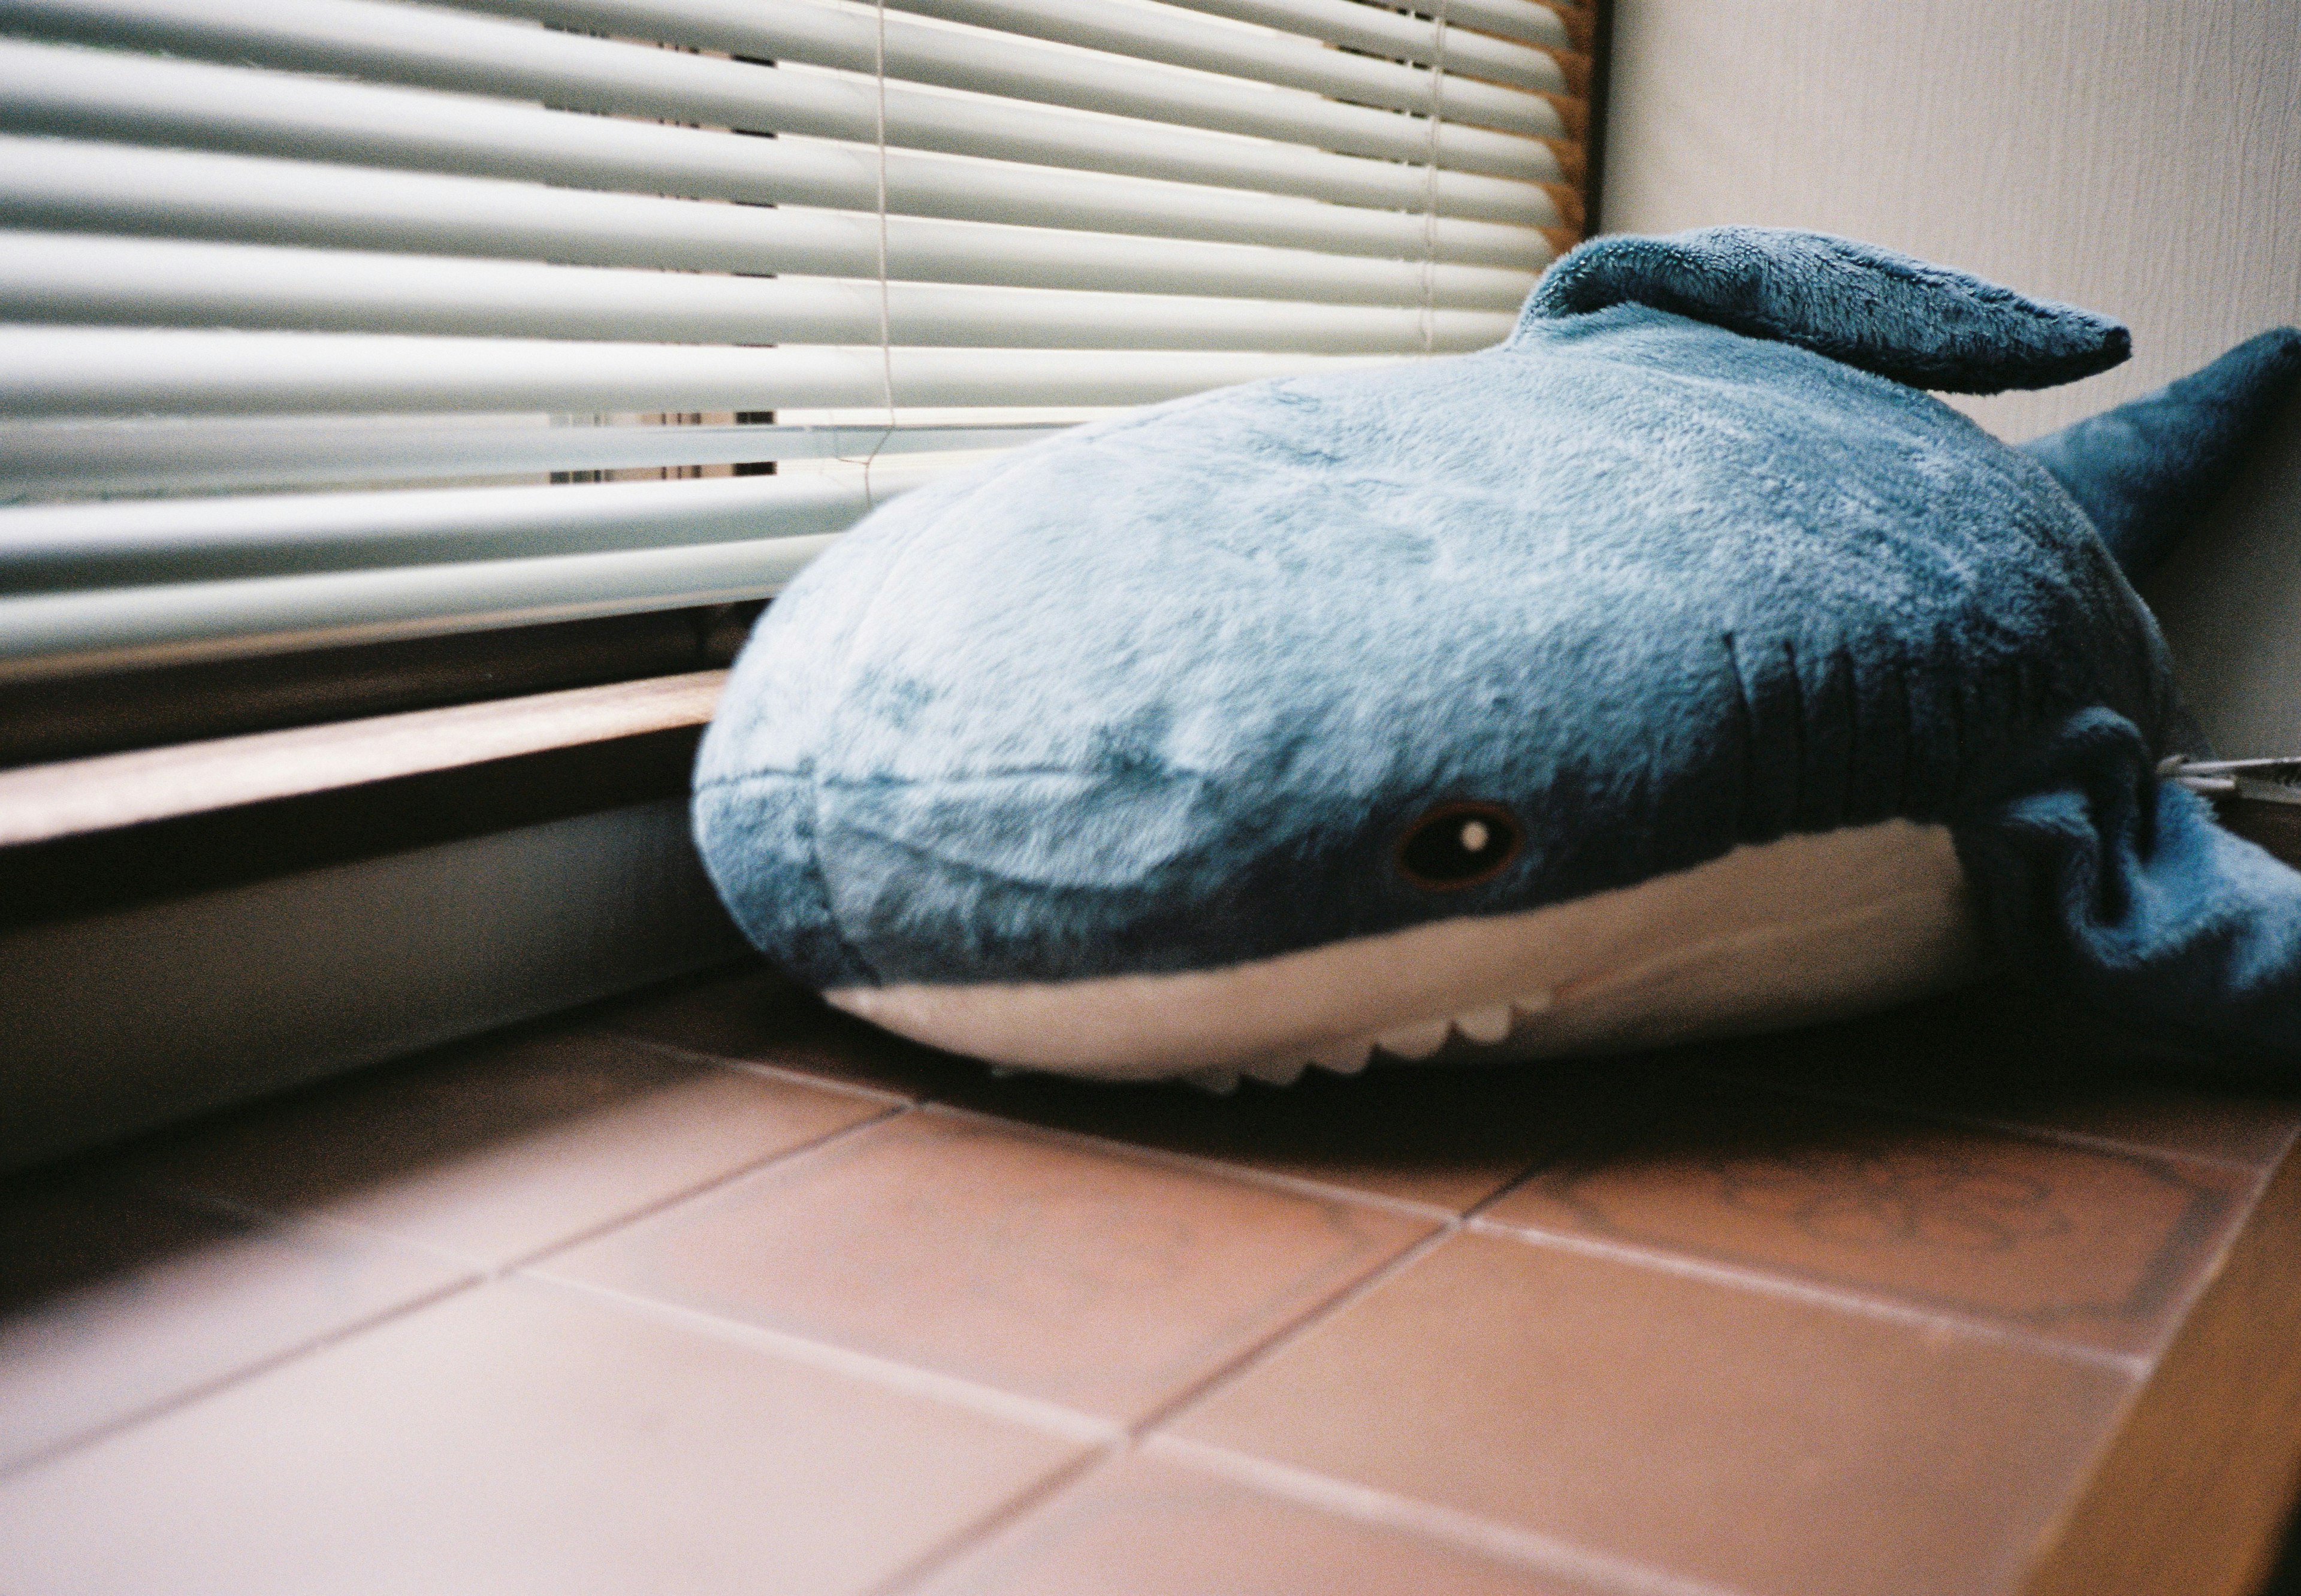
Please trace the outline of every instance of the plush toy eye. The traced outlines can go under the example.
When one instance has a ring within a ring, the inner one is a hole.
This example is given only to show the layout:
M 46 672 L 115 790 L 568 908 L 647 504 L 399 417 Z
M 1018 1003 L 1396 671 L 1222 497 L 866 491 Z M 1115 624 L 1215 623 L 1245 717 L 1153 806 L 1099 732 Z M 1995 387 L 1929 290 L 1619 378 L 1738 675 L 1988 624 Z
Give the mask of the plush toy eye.
M 1444 805 L 1424 815 L 1409 829 L 1400 845 L 1396 860 L 1401 873 L 1416 886 L 1435 890 L 1455 890 L 1478 884 L 1496 875 L 1516 857 L 1524 841 L 1521 828 L 1508 810 L 1494 803 L 1465 802 Z

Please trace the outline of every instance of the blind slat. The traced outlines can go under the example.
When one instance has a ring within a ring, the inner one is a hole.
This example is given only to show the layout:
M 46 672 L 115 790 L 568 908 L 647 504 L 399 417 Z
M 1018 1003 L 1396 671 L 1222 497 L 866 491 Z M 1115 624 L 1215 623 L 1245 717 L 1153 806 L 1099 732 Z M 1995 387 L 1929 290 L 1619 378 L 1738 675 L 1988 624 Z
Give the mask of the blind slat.
M 591 188 L 875 212 L 881 164 L 874 149 L 791 135 L 766 139 L 716 130 L 579 114 L 482 96 L 0 39 L 0 129 L 506 178 Z M 1299 197 L 891 148 L 885 162 L 886 201 L 893 213 L 1230 242 L 1518 268 L 1549 253 L 1540 230 L 1561 224 L 1557 206 L 1539 187 L 1517 185 L 1518 210 L 1502 221 L 1368 209 Z
M 205 0 L 10 0 L 15 27 L 48 37 L 254 62 L 293 71 L 356 72 L 433 87 L 513 96 L 579 109 L 862 140 L 875 138 L 882 96 L 867 78 L 781 70 L 381 0 L 297 0 L 297 4 L 217 15 Z M 973 96 L 890 83 L 883 98 L 890 142 L 962 154 L 1419 206 L 1425 172 L 1383 165 L 1422 161 L 1431 149 L 1418 121 L 1302 96 L 1232 84 L 1226 95 L 1184 96 L 1177 71 L 1118 64 L 1100 76 L 1076 66 L 1038 79 L 1011 59 L 1026 47 L 992 38 L 974 59 L 936 70 L 983 89 Z M 784 0 L 775 7 L 678 41 L 758 54 L 829 57 L 866 72 L 874 58 L 870 18 Z M 1464 175 L 1557 182 L 1562 174 L 1553 154 L 1540 141 L 1460 128 L 1439 130 L 1438 163 Z M 1150 119 L 1083 113 L 1127 106 Z
M 1326 48 L 1313 40 L 1248 31 L 1164 5 L 1114 4 L 1109 0 L 890 0 L 889 9 L 1009 36 L 1050 41 L 1115 55 L 1337 97 L 1351 104 L 1427 113 L 1433 105 L 1433 74 L 1413 67 Z M 745 38 L 765 39 L 813 13 L 824 19 L 803 36 L 815 55 L 782 43 L 776 56 L 857 71 L 871 71 L 875 60 L 875 19 L 847 7 L 747 4 L 739 0 L 448 0 L 463 7 L 639 36 L 688 35 L 674 42 L 722 44 L 740 27 Z M 886 38 L 888 71 L 911 79 L 969 88 L 984 41 L 975 34 L 934 32 L 891 19 Z M 1555 109 L 1537 96 L 1462 78 L 1446 84 L 1442 101 L 1447 115 L 1476 126 L 1555 138 L 1564 131 Z M 850 29 L 828 21 L 832 17 L 872 27 L 864 54 L 848 42 Z M 1564 95 L 1567 86 L 1553 60 L 1535 56 L 1549 70 L 1538 90 Z M 1063 57 L 1042 55 L 1039 72 L 1047 75 Z M 1087 63 L 1108 74 L 1108 63 Z
M 1586 20 L 1590 8 L 1582 3 L 1550 4 L 1538 0 L 1446 0 L 1446 14 L 1455 24 L 1506 38 L 1552 47 L 1587 47 L 1576 40 L 1566 17 L 1576 14 Z
M 0 415 L 198 414 L 530 410 L 557 414 L 749 411 L 878 406 L 888 402 L 906 407 L 1141 405 L 1218 386 L 1366 363 L 1366 357 L 1149 351 L 955 350 L 798 347 L 760 348 L 303 333 L 15 327 L 0 328 Z
M 0 681 L 21 681 L 100 669 L 180 663 L 769 597 L 837 538 L 835 533 L 742 542 L 592 554 L 553 555 L 390 569 L 51 594 L 0 601 Z
M 567 554 L 819 535 L 845 529 L 872 505 L 940 474 L 931 467 L 874 467 L 867 490 L 858 472 L 573 486 L 442 489 L 0 508 L 0 593 L 129 586 L 508 557 L 530 554 Z
M 506 256 L 582 264 L 875 278 L 883 234 L 877 219 L 849 213 L 701 203 L 636 195 L 587 195 L 576 205 L 564 190 L 499 180 L 373 171 L 265 158 L 0 138 L 0 209 L 20 225 L 446 255 Z M 1514 309 L 1531 286 L 1535 272 L 1267 249 L 1259 247 L 891 216 L 883 232 L 890 275 L 908 280 L 1361 304 L 1418 304 L 1459 310 Z
M 0 423 L 0 478 L 13 492 L 35 496 L 201 491 L 331 483 L 514 475 L 901 455 L 923 452 L 1000 449 L 1063 430 L 1052 424 L 933 425 L 590 425 L 552 424 L 549 417 L 462 416 L 444 421 L 398 417 L 54 422 Z
M 1568 130 L 1553 105 L 1534 96 L 1514 95 L 1510 134 L 1448 121 L 1434 130 L 1382 109 L 1105 53 L 1054 50 L 1008 35 L 966 28 L 933 29 L 892 15 L 881 26 L 867 9 L 811 0 L 780 0 L 771 7 L 738 0 L 460 0 L 461 4 L 506 13 L 736 54 L 860 73 L 874 72 L 883 57 L 888 77 L 941 88 L 1321 147 L 1377 159 L 1437 163 L 1440 166 L 1508 177 L 1547 166 L 1546 153 L 1533 138 L 1564 138 Z M 1337 80 L 1330 93 L 1352 87 Z
M 1437 25 L 1430 17 L 1409 15 L 1351 0 L 1168 0 L 1183 9 L 1294 33 L 1330 44 L 1428 65 L 1439 58 Z M 1449 4 L 1443 57 L 1450 71 L 1546 92 L 1563 80 L 1556 53 L 1573 50 L 1572 37 L 1555 12 L 1533 4 L 1502 13 L 1508 25 L 1496 27 L 1494 11 L 1465 4 Z M 890 0 L 911 10 L 908 0 Z
M 833 344 L 877 342 L 883 330 L 901 345 L 983 347 L 1292 351 L 1334 354 L 1465 351 L 1500 342 L 1513 324 L 1509 313 L 1284 304 L 1266 301 L 913 284 L 732 276 L 0 230 L 0 320 L 711 344 Z
M 1535 276 L 1578 230 L 1591 13 L 1563 0 L 1451 0 L 1417 11 L 1378 0 L 0 0 L 0 657 L 1 681 L 767 597 L 883 497 L 1094 414 L 1245 382 L 1483 347 L 1506 336 Z M 679 481 L 567 480 L 679 467 Z

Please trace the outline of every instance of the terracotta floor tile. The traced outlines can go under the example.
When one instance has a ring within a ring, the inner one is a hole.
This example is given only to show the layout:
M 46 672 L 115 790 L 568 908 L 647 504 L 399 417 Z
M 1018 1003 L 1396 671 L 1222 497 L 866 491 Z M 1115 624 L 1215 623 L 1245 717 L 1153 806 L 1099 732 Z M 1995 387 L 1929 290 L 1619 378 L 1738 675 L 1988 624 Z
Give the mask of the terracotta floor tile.
M 1720 1083 L 1683 1095 L 1644 1126 L 1591 1140 L 1492 1204 L 1478 1222 L 1637 1246 L 1765 1271 L 2008 1324 L 2046 1335 L 2129 1353 L 2152 1350 L 2169 1332 L 2181 1305 L 2211 1270 L 2254 1182 L 2244 1172 L 2026 1137 Z
M 2133 1084 L 2123 1089 L 2067 1090 L 2013 1098 L 2001 1091 L 1971 1102 L 1965 1110 L 1975 1117 L 2012 1125 L 2096 1138 L 2142 1149 L 2223 1162 L 2265 1174 L 2274 1168 L 2301 1127 L 2301 1108 L 2277 1099 L 2236 1094 L 2216 1095 Z M 1938 1107 L 1920 1099 L 1910 1099 L 1912 1107 Z
M 2200 1076 L 2189 1066 L 2137 1050 L 2068 1007 L 1999 985 L 1985 985 L 1843 1024 L 1722 1045 L 1709 1051 L 1711 1065 L 1743 1079 L 1925 1112 L 2112 1141 L 2143 1149 L 2218 1160 L 2265 1173 L 2275 1165 L 2301 1127 L 2301 1099 L 2234 1090 Z
M 674 1057 L 617 1037 L 574 1032 L 459 1049 L 352 1076 L 216 1121 L 204 1122 L 122 1157 L 128 1176 L 157 1186 L 216 1195 L 275 1213 L 327 1216 L 434 1247 L 491 1266 L 509 1262 L 891 1109 L 885 1099 L 811 1087 Z
M 941 1096 L 1004 1117 L 1212 1159 L 1461 1213 L 1489 1197 L 1564 1144 L 1594 1120 L 1643 1105 L 1669 1074 L 1650 1059 L 1566 1065 L 1378 1067 L 1349 1078 L 1311 1073 L 1291 1087 L 1274 1089 L 1251 1082 L 1222 1098 L 1184 1085 L 1117 1086 L 1034 1075 L 980 1079 Z
M 788 1165 L 771 1167 L 548 1261 L 546 1273 L 839 1344 L 1123 1420 L 1146 1415 L 1426 1234 L 1434 1227 L 1391 1210 L 1302 1196 L 1105 1153 L 948 1112 L 924 1110 L 873 1127 Z
M 982 1064 L 916 1047 L 831 1009 L 771 971 L 753 968 L 602 1014 L 600 1026 L 718 1057 L 758 1063 L 971 1108 L 1017 1121 L 1088 1133 L 1462 1212 L 1530 1167 L 1551 1146 L 1557 1125 L 1584 1117 L 1577 1100 L 1655 1073 L 1645 1061 L 1485 1068 L 1379 1068 L 1349 1079 L 1312 1072 L 1292 1088 L 1275 1090 L 1251 1082 L 1232 1097 L 1216 1097 L 1178 1082 L 1125 1087 L 1033 1073 L 997 1078 Z
M 2119 1372 L 2071 1358 L 1500 1237 L 1467 1233 L 1452 1238 L 1187 1409 L 1173 1426 L 1182 1434 L 1443 1506 L 1756 1596 L 1848 1596 L 2007 1591 L 2130 1388 Z
M 652 1040 L 707 1056 L 757 1064 L 916 1099 L 954 1078 L 966 1079 L 987 1074 L 983 1065 L 907 1041 L 833 1009 L 766 965 L 751 965 L 732 974 L 715 977 L 598 1012 L 591 1023 L 600 1029 Z
M 68 1592 L 202 1593 L 513 1592 L 807 1596 L 867 1590 L 1083 1455 L 1083 1443 L 801 1365 L 710 1335 L 531 1284 L 506 1283 L 473 1291 L 347 1341 L 0 1484 L 0 1587 L 18 1596 Z
M 448 1288 L 468 1276 L 446 1261 L 408 1249 L 302 1230 L 239 1222 L 162 1199 L 71 1182 L 20 1180 L 0 1189 L 0 1466 L 13 1464 Z
M 1134 1453 L 1095 1472 L 982 1548 L 969 1551 L 916 1591 L 916 1596 L 1577 1596 L 1580 1591 L 1432 1539 L 1292 1502 L 1176 1463 Z

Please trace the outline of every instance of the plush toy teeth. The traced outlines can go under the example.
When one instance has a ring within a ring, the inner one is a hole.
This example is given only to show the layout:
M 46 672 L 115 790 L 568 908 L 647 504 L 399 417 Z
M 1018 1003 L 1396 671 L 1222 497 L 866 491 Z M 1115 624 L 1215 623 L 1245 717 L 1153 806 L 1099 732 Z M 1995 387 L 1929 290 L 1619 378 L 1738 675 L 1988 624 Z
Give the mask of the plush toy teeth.
M 1398 1027 L 1378 1033 L 1375 1045 L 1400 1058 L 1417 1060 L 1429 1057 L 1444 1045 L 1451 1033 L 1452 1023 L 1444 1018 Z
M 2071 986 L 2139 1039 L 2301 1073 L 2301 875 L 2225 831 L 2188 785 L 2238 778 L 2160 762 L 2205 757 L 2153 620 L 2128 582 L 2195 519 L 2301 384 L 2301 328 L 2266 332 L 2166 389 L 2015 450 L 1926 392 L 2046 387 L 2107 369 L 2130 347 L 2116 322 L 1848 239 L 1731 227 L 1662 238 L 1598 238 L 1552 267 L 1504 343 L 1479 353 L 1272 380 L 1096 422 L 954 472 L 879 508 L 778 595 L 732 675 L 696 767 L 698 844 L 730 912 L 762 950 L 841 1008 L 922 1042 L 991 1061 L 1119 1082 L 1186 1077 L 1210 1090 L 1378 1062 L 1533 1059 L 1786 1027 L 1885 1006 L 2000 966 Z
M 1326 1044 L 1312 1049 L 1309 1061 L 1322 1068 L 1339 1074 L 1355 1074 L 1366 1068 L 1374 1045 L 1373 1038 L 1361 1037 L 1354 1040 Z
M 1239 1074 L 1276 1087 L 1292 1086 L 1309 1066 L 1308 1061 L 1297 1059 L 1246 1065 L 1240 1067 Z
M 1485 1046 L 1501 1042 L 1508 1037 L 1515 1023 L 1510 1004 L 1499 1004 L 1456 1016 L 1453 1023 L 1455 1029 L 1467 1040 Z
M 1448 1020 L 1435 1020 L 1393 1028 L 1378 1034 L 1326 1045 L 1312 1049 L 1307 1063 L 1338 1074 L 1351 1074 L 1363 1070 L 1376 1048 L 1402 1059 L 1420 1060 L 1432 1057 L 1455 1038 L 1478 1048 L 1493 1048 L 1508 1040 L 1524 1019 L 1547 1011 L 1553 1004 L 1552 993 L 1543 991 L 1456 1015 Z M 1284 1080 L 1276 1079 L 1269 1066 L 1245 1066 L 1245 1073 L 1276 1084 L 1291 1084 L 1307 1065 L 1298 1064 L 1284 1067 Z

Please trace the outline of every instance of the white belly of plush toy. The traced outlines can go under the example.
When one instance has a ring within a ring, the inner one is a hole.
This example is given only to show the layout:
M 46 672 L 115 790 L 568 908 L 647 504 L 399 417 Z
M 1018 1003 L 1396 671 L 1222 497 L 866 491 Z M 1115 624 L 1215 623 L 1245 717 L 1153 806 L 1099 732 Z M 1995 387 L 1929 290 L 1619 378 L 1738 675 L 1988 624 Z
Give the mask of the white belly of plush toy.
M 1952 983 L 1974 968 L 1978 938 L 1965 880 L 1946 828 L 1897 819 L 1822 833 L 1793 835 L 1624 889 L 1519 914 L 1450 920 L 1218 969 L 1057 982 L 844 988 L 825 994 L 836 1005 L 910 1039 L 997 1063 L 1114 1081 L 1184 1076 L 1222 1089 L 1244 1075 L 1285 1084 L 1311 1065 L 1349 1074 L 1378 1051 L 1400 1059 L 1497 1059 L 1632 1048 L 1785 1027 L 1870 1008 Z

